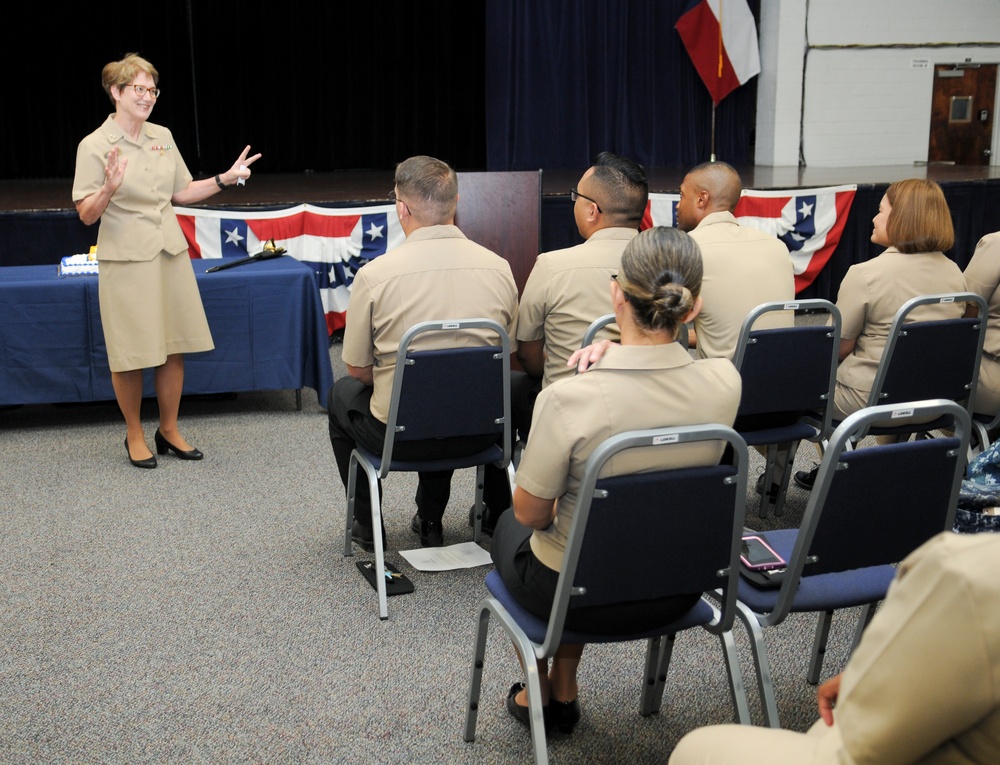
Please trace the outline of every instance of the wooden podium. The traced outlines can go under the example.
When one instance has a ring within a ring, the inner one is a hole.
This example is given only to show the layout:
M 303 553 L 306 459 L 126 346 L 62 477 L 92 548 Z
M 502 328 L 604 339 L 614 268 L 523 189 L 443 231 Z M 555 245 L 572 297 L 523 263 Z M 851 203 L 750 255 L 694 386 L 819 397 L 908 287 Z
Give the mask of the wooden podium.
M 468 238 L 504 257 L 509 262 L 520 295 L 539 251 L 541 239 L 541 204 L 542 170 L 506 172 L 458 172 L 459 200 L 455 223 Z

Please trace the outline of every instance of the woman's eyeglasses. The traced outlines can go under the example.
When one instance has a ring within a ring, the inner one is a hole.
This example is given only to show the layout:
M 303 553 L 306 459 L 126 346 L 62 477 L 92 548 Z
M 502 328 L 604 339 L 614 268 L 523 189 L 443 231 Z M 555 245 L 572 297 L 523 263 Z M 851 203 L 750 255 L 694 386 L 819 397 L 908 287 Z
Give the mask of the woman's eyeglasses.
M 138 84 L 133 84 L 132 86 L 137 96 L 141 98 L 148 93 L 153 99 L 157 99 L 162 91 L 158 88 L 147 88 L 146 86 Z

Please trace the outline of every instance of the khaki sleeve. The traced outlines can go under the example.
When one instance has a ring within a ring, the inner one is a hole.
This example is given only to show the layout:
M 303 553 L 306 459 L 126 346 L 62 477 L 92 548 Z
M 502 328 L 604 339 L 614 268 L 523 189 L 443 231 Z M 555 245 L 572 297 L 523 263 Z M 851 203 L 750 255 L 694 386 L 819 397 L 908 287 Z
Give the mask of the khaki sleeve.
M 988 302 L 1000 283 L 1000 234 L 990 234 L 980 240 L 969 263 L 964 272 L 968 290 L 981 296 Z
M 851 267 L 848 271 L 841 283 L 836 304 L 841 313 L 842 323 L 841 337 L 848 340 L 855 339 L 861 334 L 865 326 L 870 306 L 870 294 L 867 282 L 862 273 L 857 267 Z
M 975 597 L 967 578 L 941 561 L 953 554 L 947 534 L 939 536 L 904 561 L 886 599 L 845 670 L 836 716 L 844 746 L 858 765 L 907 765 L 917 762 L 975 724 L 994 707 L 991 689 L 990 657 Z
M 535 341 L 544 339 L 544 324 L 549 308 L 546 301 L 546 296 L 549 279 L 548 271 L 544 257 L 539 257 L 529 275 L 519 302 L 517 321 L 517 340 L 522 341 Z

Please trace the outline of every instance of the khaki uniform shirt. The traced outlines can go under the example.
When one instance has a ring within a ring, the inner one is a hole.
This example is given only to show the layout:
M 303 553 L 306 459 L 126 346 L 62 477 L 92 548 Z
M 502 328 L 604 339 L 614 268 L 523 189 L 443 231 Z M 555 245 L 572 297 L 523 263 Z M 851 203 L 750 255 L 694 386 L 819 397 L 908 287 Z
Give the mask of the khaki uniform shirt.
M 622 253 L 629 241 L 637 235 L 637 230 L 625 228 L 607 228 L 596 231 L 586 242 L 576 246 L 539 255 L 525 285 L 518 312 L 518 341 L 544 340 L 545 357 L 543 388 L 558 379 L 573 376 L 575 371 L 565 365 L 571 354 L 580 348 L 586 330 L 595 319 L 612 312 L 610 296 L 610 276 L 618 272 Z M 617 340 L 619 335 L 617 325 L 612 324 L 599 336 Z
M 987 301 L 988 311 L 987 326 L 974 406 L 976 411 L 994 415 L 1000 410 L 1000 233 L 992 233 L 982 238 L 978 244 L 971 260 L 964 272 L 968 290 L 980 295 Z
M 508 261 L 468 239 L 453 225 L 420 227 L 411 233 L 403 244 L 364 265 L 356 274 L 351 290 L 347 311 L 342 356 L 345 363 L 357 367 L 374 366 L 374 390 L 371 402 L 371 414 L 382 422 L 387 421 L 397 349 L 405 331 L 419 322 L 433 320 L 480 318 L 493 319 L 507 330 L 513 351 L 517 302 L 517 290 Z M 496 334 L 487 330 L 474 330 L 459 341 L 459 345 L 470 346 L 497 343 Z M 412 347 L 419 349 L 440 348 L 443 342 L 426 335 Z
M 1000 539 L 994 534 L 962 535 L 946 532 L 930 540 L 904 560 L 884 602 L 865 631 L 843 674 L 832 727 L 819 720 L 805 733 L 741 725 L 713 725 L 688 733 L 675 750 L 669 765 L 728 765 L 735 762 L 758 765 L 994 765 L 1000 761 L 1000 610 L 996 606 L 1000 593 Z
M 176 255 L 187 252 L 188 245 L 174 212 L 171 202 L 173 195 L 187 187 L 192 178 L 168 129 L 152 123 L 145 123 L 136 142 L 126 135 L 110 115 L 100 128 L 84 138 L 78 146 L 72 197 L 75 203 L 99 190 L 104 183 L 108 153 L 117 146 L 121 149 L 121 159 L 127 159 L 128 163 L 122 184 L 112 197 L 100 220 L 97 242 L 98 261 L 150 261 L 161 252 Z
M 701 293 L 703 309 L 693 322 L 697 338 L 696 353 L 699 358 L 734 358 L 740 331 L 744 320 L 751 310 L 763 303 L 774 301 L 795 301 L 795 291 L 793 266 L 787 247 L 775 236 L 738 223 L 730 212 L 716 212 L 706 216 L 690 234 L 700 247 L 704 265 L 704 273 Z M 760 329 L 794 326 L 794 314 L 783 311 L 766 315 L 755 326 Z
M 925 765 L 982 765 L 1000 762 L 1000 579 L 1000 541 L 992 534 L 961 536 L 950 532 L 941 534 L 904 560 L 883 604 L 848 663 L 842 681 L 835 717 L 848 757 L 832 761 L 872 765 L 918 764 Z
M 923 295 L 967 291 L 965 278 L 957 265 L 940 252 L 903 254 L 891 246 L 875 259 L 851 266 L 839 287 L 837 304 L 842 316 L 842 339 L 856 339 L 855 350 L 840 363 L 837 374 L 837 383 L 860 392 L 870 392 L 893 319 L 899 308 L 911 298 Z M 962 317 L 965 303 L 952 303 L 921 307 L 910 315 L 913 322 Z
M 605 438 L 629 430 L 654 427 L 712 423 L 733 425 L 741 395 L 741 377 L 731 362 L 723 359 L 693 360 L 687 350 L 678 343 L 654 346 L 612 345 L 597 365 L 582 374 L 559 381 L 541 391 L 535 405 L 531 432 L 516 477 L 517 485 L 539 498 L 557 499 L 556 518 L 548 529 L 534 531 L 530 543 L 534 554 L 546 567 L 560 571 L 578 488 L 587 458 Z M 678 446 L 670 455 L 666 467 L 680 467 L 718 463 L 723 446 L 710 443 Z M 657 453 L 655 464 L 639 449 L 614 457 L 605 472 L 605 476 L 664 467 L 663 452 Z
M 964 272 L 968 290 L 981 296 L 986 300 L 989 310 L 986 334 L 984 344 L 984 352 L 996 357 L 1000 357 L 1000 232 L 986 235 L 979 241 L 972 258 Z

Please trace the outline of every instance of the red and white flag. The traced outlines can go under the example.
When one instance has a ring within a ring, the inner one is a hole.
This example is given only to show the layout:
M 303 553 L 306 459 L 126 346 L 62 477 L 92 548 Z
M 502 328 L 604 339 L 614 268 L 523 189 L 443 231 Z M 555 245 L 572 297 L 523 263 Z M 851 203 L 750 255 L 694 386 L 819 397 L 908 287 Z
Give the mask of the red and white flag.
M 734 213 L 740 224 L 767 232 L 782 240 L 788 248 L 793 265 L 797 294 L 811 284 L 829 260 L 839 243 L 857 188 L 856 184 L 822 188 L 760 191 L 744 190 Z M 679 195 L 651 193 L 641 229 L 657 226 L 676 226 L 676 211 Z
M 375 206 L 332 208 L 302 205 L 272 211 L 216 210 L 177 207 L 175 212 L 188 241 L 191 258 L 245 257 L 261 251 L 264 243 L 272 239 L 290 255 L 312 267 L 316 274 L 329 330 L 333 331 L 342 327 L 355 272 L 365 263 L 402 243 L 405 239 L 393 203 Z
M 746 0 L 691 0 L 675 26 L 694 65 L 716 105 L 732 91 L 760 72 L 759 50 L 755 20 Z

